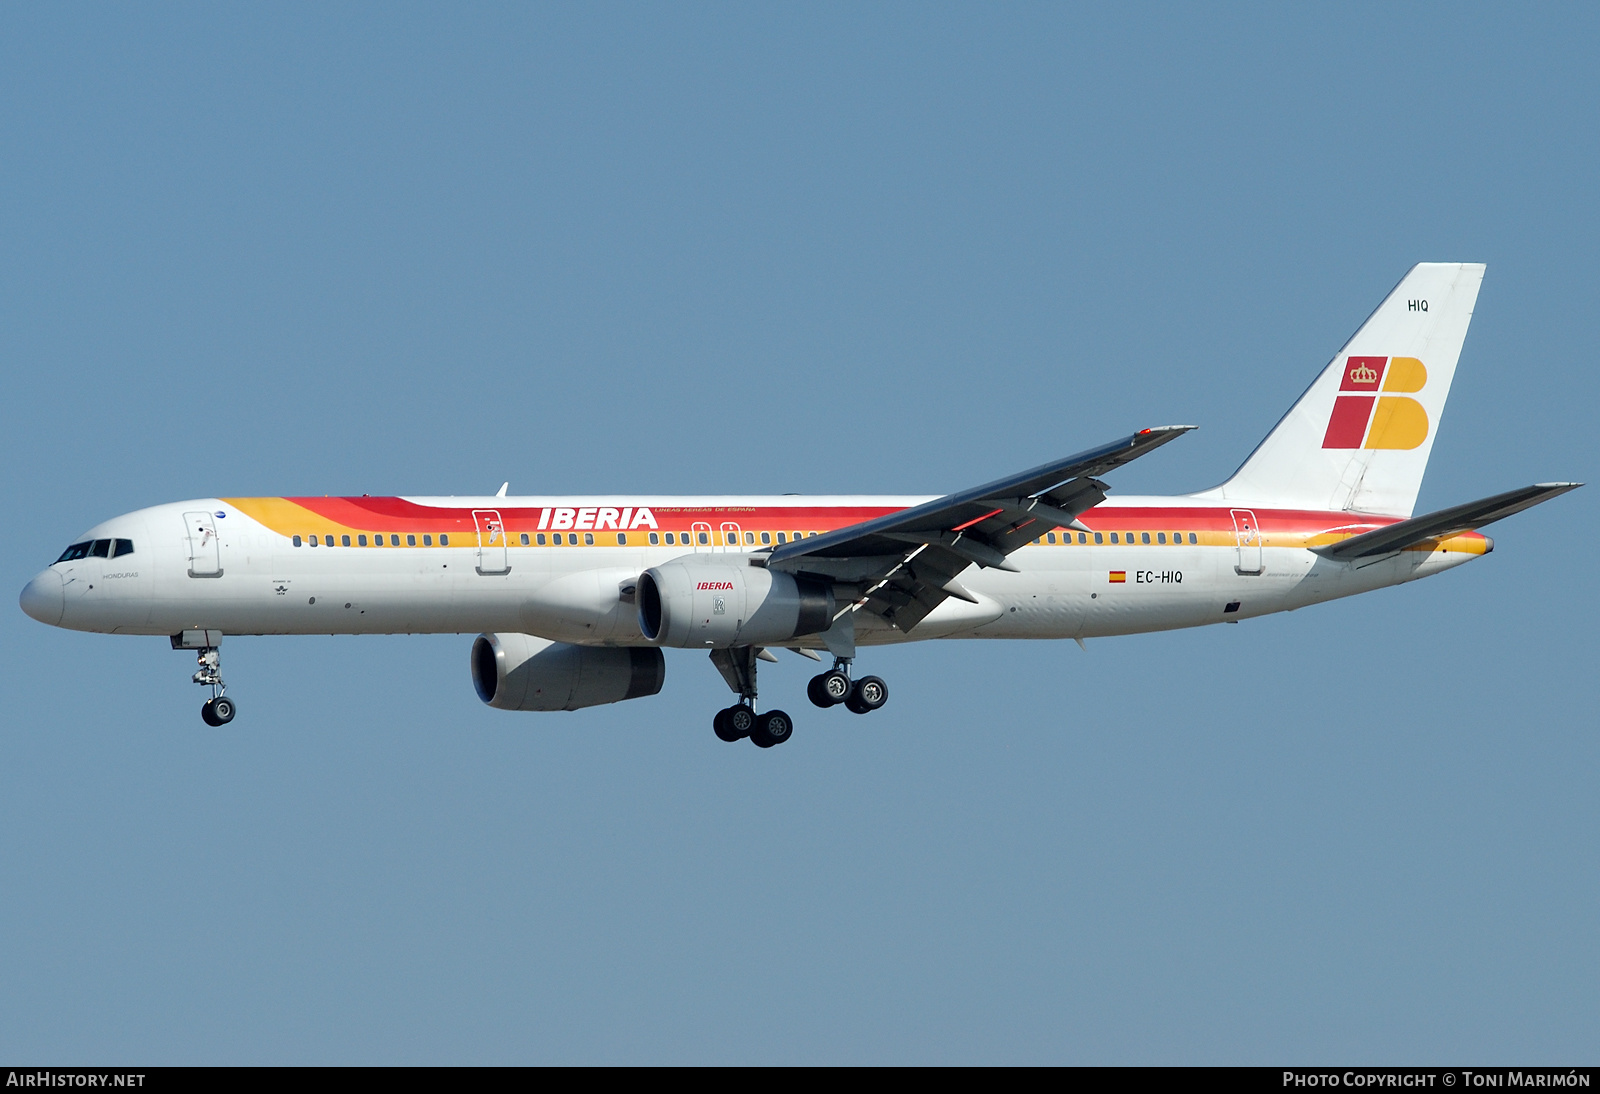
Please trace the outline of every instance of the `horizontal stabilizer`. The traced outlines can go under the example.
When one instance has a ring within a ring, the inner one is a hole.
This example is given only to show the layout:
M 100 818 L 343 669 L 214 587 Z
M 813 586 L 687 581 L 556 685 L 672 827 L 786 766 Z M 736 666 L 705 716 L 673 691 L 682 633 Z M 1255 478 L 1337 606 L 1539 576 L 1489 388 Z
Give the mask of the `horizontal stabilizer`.
M 1583 483 L 1546 483 L 1533 485 L 1409 519 L 1329 545 L 1312 549 L 1317 553 L 1338 562 L 1395 552 L 1426 541 L 1446 537 L 1487 525 L 1579 487 Z

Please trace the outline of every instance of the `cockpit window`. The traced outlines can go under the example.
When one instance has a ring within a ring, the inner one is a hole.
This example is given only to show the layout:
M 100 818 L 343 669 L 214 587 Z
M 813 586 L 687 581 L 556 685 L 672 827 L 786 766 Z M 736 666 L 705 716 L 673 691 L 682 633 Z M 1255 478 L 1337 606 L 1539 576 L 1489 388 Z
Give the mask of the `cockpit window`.
M 127 539 L 99 539 L 71 544 L 56 561 L 60 562 L 75 561 L 88 557 L 115 558 L 134 553 L 134 543 Z

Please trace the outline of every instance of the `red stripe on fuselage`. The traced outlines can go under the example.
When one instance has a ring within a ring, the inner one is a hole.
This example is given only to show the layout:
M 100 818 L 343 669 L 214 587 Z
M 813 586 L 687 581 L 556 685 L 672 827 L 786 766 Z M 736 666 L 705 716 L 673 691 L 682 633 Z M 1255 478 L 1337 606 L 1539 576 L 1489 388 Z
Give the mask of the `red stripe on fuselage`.
M 473 509 L 496 508 L 508 532 L 535 531 L 547 506 L 480 506 L 446 507 L 423 505 L 397 497 L 295 497 L 285 499 L 340 525 L 356 530 L 464 533 L 474 532 Z M 660 530 L 687 530 L 701 522 L 719 530 L 723 522 L 774 530 L 818 532 L 839 529 L 900 510 L 878 504 L 809 507 L 785 504 L 769 506 L 740 505 L 714 506 L 648 505 Z M 1233 533 L 1233 507 L 1155 506 L 1130 507 L 1103 505 L 1084 512 L 1079 519 L 1091 531 L 1184 531 Z M 1306 536 L 1336 532 L 1354 534 L 1392 524 L 1402 518 L 1367 514 L 1258 507 L 1252 510 L 1264 535 Z M 1040 520 L 1038 529 L 1041 534 L 1052 527 Z

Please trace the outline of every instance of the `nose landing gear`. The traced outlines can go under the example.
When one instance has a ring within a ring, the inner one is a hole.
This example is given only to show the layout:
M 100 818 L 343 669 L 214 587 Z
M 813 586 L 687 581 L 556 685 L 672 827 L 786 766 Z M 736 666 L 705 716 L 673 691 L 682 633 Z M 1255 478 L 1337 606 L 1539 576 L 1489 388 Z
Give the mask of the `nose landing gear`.
M 219 727 L 232 721 L 236 713 L 236 703 L 225 695 L 226 687 L 220 672 L 220 631 L 194 630 L 171 636 L 173 649 L 192 649 L 196 651 L 198 667 L 192 678 L 194 683 L 212 688 L 212 697 L 201 706 L 201 718 L 208 726 Z

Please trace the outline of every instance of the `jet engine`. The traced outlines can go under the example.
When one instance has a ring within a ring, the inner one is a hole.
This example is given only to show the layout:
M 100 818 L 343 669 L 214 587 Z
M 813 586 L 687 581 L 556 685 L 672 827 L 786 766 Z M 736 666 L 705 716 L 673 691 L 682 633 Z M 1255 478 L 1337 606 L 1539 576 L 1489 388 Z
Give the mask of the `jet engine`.
M 723 648 L 735 645 L 778 644 L 799 636 L 821 632 L 830 628 L 836 606 L 830 584 L 733 561 L 703 560 L 693 556 L 654 567 L 641 574 L 636 588 L 640 628 L 646 639 L 668 647 Z
M 657 694 L 664 684 L 665 664 L 660 649 L 652 647 L 590 647 L 557 642 L 520 633 L 481 634 L 473 643 L 471 655 L 472 679 L 480 699 L 497 709 L 535 711 L 573 710 Z

